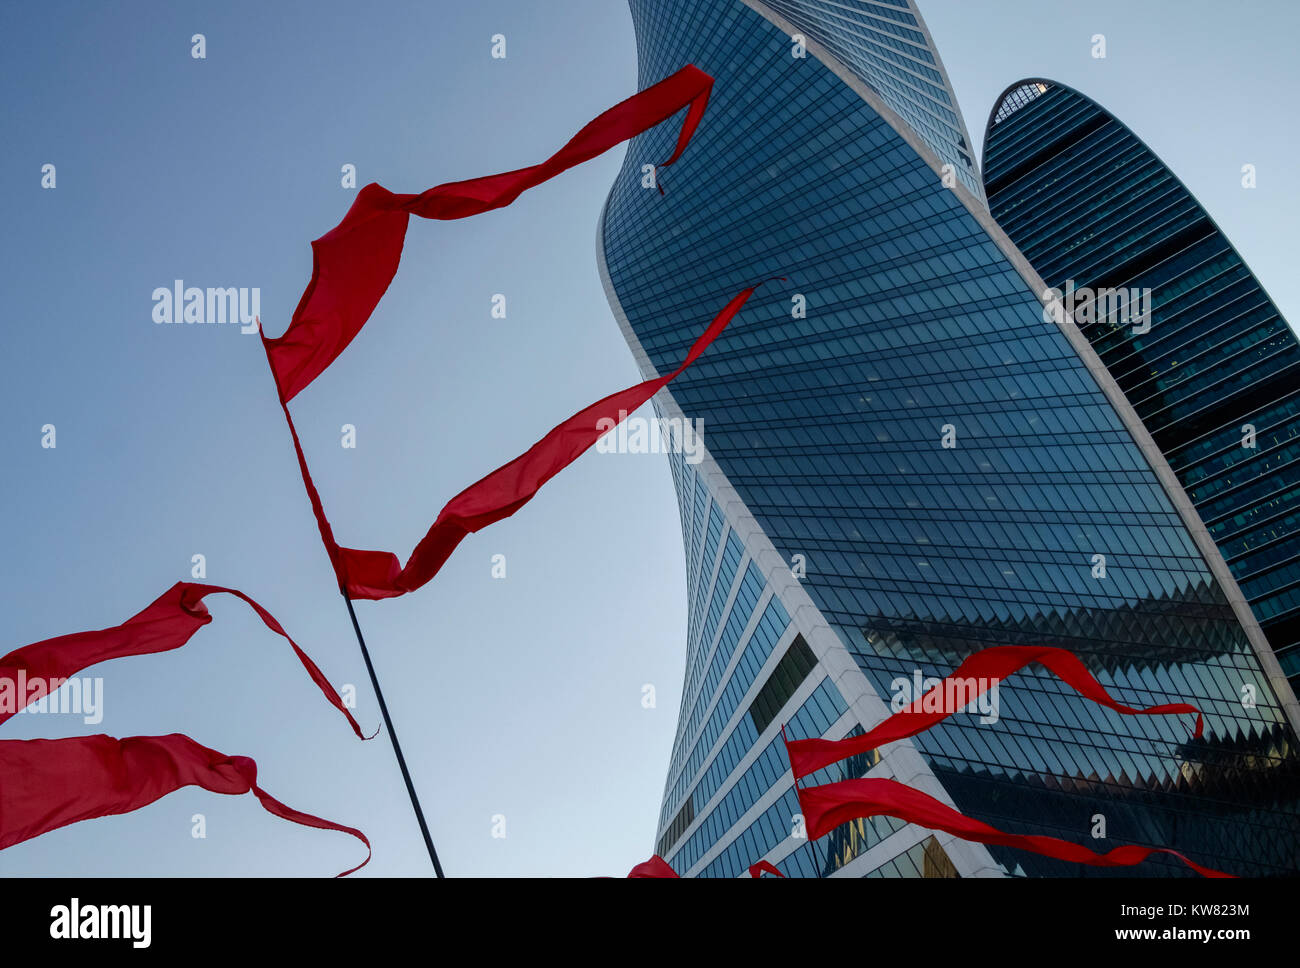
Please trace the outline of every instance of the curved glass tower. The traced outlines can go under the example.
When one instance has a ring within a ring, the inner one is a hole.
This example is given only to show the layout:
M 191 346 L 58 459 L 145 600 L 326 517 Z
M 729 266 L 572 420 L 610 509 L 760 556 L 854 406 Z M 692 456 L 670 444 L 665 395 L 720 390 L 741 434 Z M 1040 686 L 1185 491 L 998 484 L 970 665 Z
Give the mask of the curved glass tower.
M 734 292 L 767 276 L 790 278 L 761 288 L 709 351 L 654 401 L 662 416 L 702 419 L 706 450 L 699 464 L 673 458 L 688 563 L 688 653 L 683 700 L 654 847 L 684 876 L 737 876 L 764 857 L 792 876 L 963 876 L 1116 874 L 939 836 L 884 818 L 847 824 L 813 845 L 798 837 L 797 805 L 779 735 L 840 737 L 880 722 L 905 681 L 948 673 L 971 652 L 997 643 L 1068 646 L 1119 700 L 1134 706 L 1189 700 L 1206 711 L 1206 736 L 1192 740 L 1190 717 L 1121 717 L 1083 699 L 1037 668 L 1004 682 L 994 716 L 962 712 L 929 732 L 826 770 L 811 783 L 852 775 L 894 776 L 1005 830 L 1057 835 L 1102 849 L 1128 842 L 1175 846 L 1200 862 L 1241 874 L 1286 874 L 1300 869 L 1300 776 L 1293 696 L 1227 568 L 1165 460 L 1086 340 L 1073 328 L 1043 322 L 1042 281 L 992 220 L 964 151 L 966 132 L 924 22 L 908 0 L 632 0 L 643 87 L 690 61 L 717 78 L 711 106 L 682 163 L 664 173 L 665 196 L 643 183 L 642 169 L 671 151 L 671 124 L 635 139 L 598 224 L 597 257 L 612 308 L 645 375 L 675 367 L 699 331 Z M 1186 874 L 1178 863 L 1153 860 L 1121 874 Z M 1091 838 L 1099 814 L 1109 839 Z
M 1300 374 L 1300 343 L 1248 267 L 1189 190 L 1128 128 L 1087 97 L 1056 82 L 1032 78 L 1011 86 L 994 106 L 985 141 L 985 181 L 992 213 L 1051 288 L 1081 293 L 1101 310 L 1079 320 L 1084 332 L 1165 455 L 1228 564 L 1293 686 L 1300 683 Z M 1146 317 L 1125 312 L 1109 292 L 1145 300 Z

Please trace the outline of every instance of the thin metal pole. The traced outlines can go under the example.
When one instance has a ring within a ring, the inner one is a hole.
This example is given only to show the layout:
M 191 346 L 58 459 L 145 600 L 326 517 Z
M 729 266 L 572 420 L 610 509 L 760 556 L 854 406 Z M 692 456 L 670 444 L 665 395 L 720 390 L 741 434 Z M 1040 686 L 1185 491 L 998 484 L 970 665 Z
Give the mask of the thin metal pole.
M 383 718 L 389 736 L 431 861 L 437 877 L 441 879 L 445 877 L 408 769 L 376 675 L 351 599 L 344 593 L 343 595 Z

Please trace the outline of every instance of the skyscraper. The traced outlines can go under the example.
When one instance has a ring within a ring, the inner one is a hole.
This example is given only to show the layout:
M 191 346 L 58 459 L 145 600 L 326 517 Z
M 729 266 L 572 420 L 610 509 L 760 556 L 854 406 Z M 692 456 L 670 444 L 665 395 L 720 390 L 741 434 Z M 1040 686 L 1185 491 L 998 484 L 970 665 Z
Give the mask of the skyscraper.
M 1300 685 L 1300 373 L 1300 344 L 1268 295 L 1206 211 L 1179 180 L 1130 129 L 1085 96 L 1056 82 L 1033 79 L 1012 84 L 993 108 L 985 141 L 984 177 L 992 213 L 1050 287 L 1082 294 L 1089 310 L 1082 329 L 1170 463 L 1241 588 L 1293 686 Z M 1145 315 L 1123 309 L 1141 299 Z
M 599 222 L 596 254 L 612 308 L 644 373 L 674 368 L 701 327 L 736 289 L 773 275 L 789 278 L 762 288 L 713 347 L 655 401 L 661 415 L 702 420 L 706 453 L 698 464 L 673 456 L 688 567 L 688 658 L 680 713 L 655 847 L 683 875 L 737 876 L 762 857 L 789 873 L 888 876 L 1106 875 L 1022 852 L 937 837 L 886 818 L 848 823 L 814 845 L 798 837 L 797 808 L 779 735 L 841 737 L 878 723 L 915 678 L 944 675 L 974 650 L 1001 643 L 1070 647 L 1120 700 L 1137 706 L 1188 700 L 1206 711 L 1206 737 L 1192 741 L 1189 717 L 1121 717 L 1084 700 L 1041 670 L 1027 670 L 1002 685 L 996 710 L 960 714 L 925 733 L 823 771 L 813 782 L 849 775 L 895 776 L 1005 830 L 1057 835 L 1101 848 L 1132 842 L 1175 846 L 1202 863 L 1249 875 L 1300 870 L 1295 700 L 1226 566 L 1158 449 L 1078 330 L 1043 322 L 1042 282 L 990 217 L 951 87 L 919 13 L 907 0 L 631 0 L 643 87 L 690 61 L 717 78 L 712 103 L 688 154 L 657 193 L 642 168 L 664 156 L 673 137 L 667 125 L 634 141 Z M 1182 874 L 1177 864 L 1154 860 L 1125 874 Z

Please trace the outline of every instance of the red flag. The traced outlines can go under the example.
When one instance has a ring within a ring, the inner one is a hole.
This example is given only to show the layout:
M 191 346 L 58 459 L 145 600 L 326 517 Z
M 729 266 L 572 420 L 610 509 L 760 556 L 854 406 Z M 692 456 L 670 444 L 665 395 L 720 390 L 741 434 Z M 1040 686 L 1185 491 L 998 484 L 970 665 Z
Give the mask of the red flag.
M 358 737 L 367 738 L 324 674 L 267 610 L 241 591 L 213 585 L 178 582 L 147 607 L 124 623 L 106 629 L 68 634 L 21 647 L 0 659 L 0 724 L 54 688 L 50 680 L 62 680 L 94 664 L 116 658 L 169 651 L 184 646 L 198 629 L 213 620 L 202 600 L 210 594 L 227 593 L 247 602 L 271 630 L 284 638 L 327 700 L 344 715 Z
M 750 878 L 761 878 L 764 872 L 769 873 L 777 877 L 785 878 L 785 875 L 771 863 L 765 860 L 762 860 L 751 865 L 748 869 Z
M 287 403 L 335 360 L 363 327 L 392 280 L 399 263 L 409 215 L 442 220 L 460 219 L 507 206 L 526 191 L 657 125 L 689 106 L 673 155 L 659 167 L 671 166 L 685 150 L 705 111 L 714 79 L 690 64 L 669 77 L 610 108 L 581 129 L 567 144 L 541 164 L 498 174 L 435 186 L 418 195 L 392 193 L 375 183 L 363 187 L 340 225 L 313 243 L 313 274 L 287 329 L 280 337 L 263 341 L 281 400 Z
M 367 859 L 338 876 L 345 876 L 363 867 L 370 859 L 370 843 L 362 831 L 294 810 L 267 794 L 257 784 L 257 765 L 250 757 L 226 755 L 201 745 L 183 734 L 116 738 L 101 734 L 60 739 L 4 740 L 0 742 L 0 850 L 78 821 L 127 813 L 143 807 L 185 786 L 196 785 L 215 793 L 234 795 L 252 792 L 268 812 L 297 824 L 349 833 L 367 846 Z
M 449 501 L 403 567 L 392 552 L 354 550 L 334 545 L 330 555 L 341 563 L 347 595 L 354 599 L 378 599 L 395 597 L 419 588 L 433 577 L 465 536 L 515 513 L 534 496 L 543 485 L 571 463 L 628 414 L 637 409 L 684 370 L 707 349 L 758 287 L 750 286 L 732 298 L 693 345 L 682 364 L 672 372 L 610 395 L 566 419 L 520 456 L 485 476 Z M 327 536 L 328 524 L 321 511 L 322 535 Z M 319 498 L 313 498 L 313 508 L 319 507 Z M 304 479 L 310 481 L 303 462 Z
M 673 164 L 686 148 L 703 115 L 713 83 L 710 76 L 691 65 L 613 107 L 588 124 L 556 154 L 542 164 L 495 175 L 437 186 L 419 195 L 395 195 L 376 185 L 367 185 L 337 228 L 313 243 L 314 274 L 283 336 L 263 341 L 318 528 L 342 590 L 351 599 L 380 599 L 402 595 L 423 585 L 433 577 L 465 535 L 514 513 L 546 482 L 599 438 L 595 420 L 635 409 L 676 374 L 630 388 L 601 401 L 557 427 L 528 452 L 466 489 L 446 506 L 404 566 L 393 553 L 343 548 L 337 543 L 311 476 L 287 403 L 338 357 L 366 322 L 397 270 L 409 214 L 438 219 L 459 219 L 511 204 L 522 192 L 658 124 L 689 106 L 673 155 L 659 167 Z M 753 290 L 734 300 L 695 346 L 682 369 L 704 350 Z
M 864 778 L 796 789 L 810 840 L 821 837 L 845 822 L 884 814 L 932 830 L 941 830 L 963 839 L 987 844 L 1013 847 L 1070 862 L 1109 867 L 1135 866 L 1155 853 L 1169 854 L 1179 859 L 1205 877 L 1229 877 L 1234 876 L 1197 864 L 1173 849 L 1124 845 L 1100 854 L 1080 845 L 1051 836 L 1010 834 L 968 817 L 929 795 L 891 779 L 872 779 Z
M 628 874 L 627 878 L 679 878 L 679 875 L 657 854 L 652 856 L 649 860 L 635 866 Z
M 863 735 L 838 740 L 806 739 L 788 741 L 787 748 L 794 776 L 798 780 L 840 760 L 922 732 L 962 709 L 994 684 L 1033 663 L 1041 664 L 1088 699 L 1127 715 L 1197 714 L 1195 737 L 1203 734 L 1203 719 L 1197 707 L 1184 703 L 1165 704 L 1144 708 L 1128 707 L 1114 700 L 1073 653 L 1061 648 L 1024 646 L 998 646 L 975 652 L 937 686 Z M 952 701 L 956 693 L 949 684 L 970 683 L 957 701 Z

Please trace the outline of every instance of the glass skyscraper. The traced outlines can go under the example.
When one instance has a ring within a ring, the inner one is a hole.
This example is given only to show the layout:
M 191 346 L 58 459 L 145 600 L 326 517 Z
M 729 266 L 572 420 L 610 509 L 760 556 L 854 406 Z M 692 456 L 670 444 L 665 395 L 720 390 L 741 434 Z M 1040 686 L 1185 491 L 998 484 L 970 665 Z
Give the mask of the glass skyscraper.
M 597 258 L 612 308 L 644 373 L 672 370 L 714 313 L 740 288 L 773 275 L 708 352 L 654 400 L 661 416 L 703 420 L 704 458 L 672 457 L 687 559 L 688 647 L 682 706 L 654 848 L 684 876 L 741 876 L 749 863 L 768 858 L 788 875 L 894 876 L 1113 875 L 1006 848 L 987 848 L 883 818 L 846 824 L 813 845 L 798 836 L 797 806 L 779 733 L 837 738 L 875 726 L 913 676 L 943 676 L 974 651 L 1001 643 L 1069 647 L 1120 701 L 1139 706 L 1188 700 L 1206 712 L 1206 736 L 1193 740 L 1191 717 L 1123 717 L 1087 701 L 1036 666 L 1003 683 L 995 722 L 965 711 L 923 734 L 826 769 L 810 783 L 859 775 L 895 777 L 1007 831 L 1057 835 L 1103 850 L 1124 842 L 1175 846 L 1199 862 L 1240 874 L 1277 875 L 1300 870 L 1300 780 L 1295 700 L 1229 571 L 1168 465 L 1085 338 L 1043 318 L 1042 281 L 990 216 L 951 87 L 919 13 L 907 0 L 632 0 L 642 87 L 691 62 L 717 78 L 710 108 L 682 163 L 663 173 L 664 196 L 647 186 L 642 169 L 669 154 L 676 134 L 669 123 L 634 140 L 598 223 Z M 1120 874 L 1187 874 L 1178 862 L 1154 859 Z
M 1235 249 L 1184 185 L 1124 124 L 1079 92 L 1049 80 L 1026 80 L 1009 87 L 991 113 L 985 143 L 984 177 L 992 213 L 1048 285 L 1064 292 L 1070 282 L 1097 303 L 1095 292 L 1149 293 L 1148 316 L 1138 319 L 1111 295 L 1083 323 L 1083 330 L 1170 463 L 1239 584 L 1293 686 L 1300 685 L 1300 395 L 1300 343 Z

